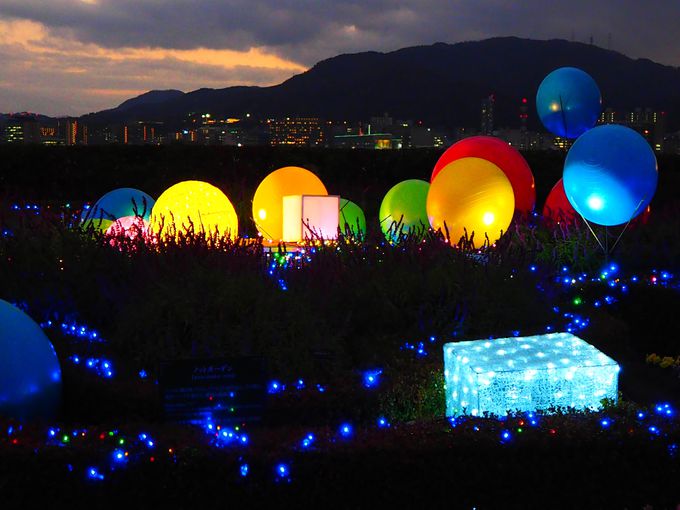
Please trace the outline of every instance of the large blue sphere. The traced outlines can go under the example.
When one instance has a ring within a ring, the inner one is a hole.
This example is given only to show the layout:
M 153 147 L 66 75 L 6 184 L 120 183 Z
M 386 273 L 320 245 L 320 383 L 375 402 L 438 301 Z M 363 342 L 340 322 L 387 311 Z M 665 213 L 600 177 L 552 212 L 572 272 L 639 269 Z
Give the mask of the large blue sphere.
M 658 170 L 655 155 L 646 140 L 634 130 L 620 125 L 604 125 L 592 129 L 581 136 L 570 149 L 565 162 L 563 178 L 565 192 L 569 201 L 578 213 L 588 220 L 601 225 L 611 226 L 626 223 L 643 211 L 651 201 L 656 189 L 658 178 Z
M 602 101 L 600 91 L 595 81 L 590 75 L 579 69 L 571 67 L 563 67 L 556 70 L 547 75 L 539 87 L 536 98 L 536 103 L 538 114 L 544 126 L 553 134 L 561 137 L 575 139 L 594 126 L 601 112 Z
M 60 365 L 52 344 L 42 330 L 33 320 L 20 310 L 6 301 L 0 300 L 0 416 L 22 419 L 50 419 L 56 416 L 61 399 L 61 372 Z
M 90 209 L 83 211 L 81 218 L 83 222 L 89 219 L 94 221 L 105 220 L 114 221 L 121 218 L 131 216 L 140 216 L 148 221 L 155 201 L 151 196 L 137 189 L 131 188 L 120 188 L 111 191 L 102 196 Z

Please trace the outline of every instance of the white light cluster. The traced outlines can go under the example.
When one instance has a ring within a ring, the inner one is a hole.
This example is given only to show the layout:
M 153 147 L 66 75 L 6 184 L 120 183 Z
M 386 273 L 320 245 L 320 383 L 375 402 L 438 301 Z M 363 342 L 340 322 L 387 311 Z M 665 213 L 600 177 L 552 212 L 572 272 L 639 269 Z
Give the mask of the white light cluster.
M 553 333 L 544 335 L 446 343 L 444 349 L 447 417 L 465 414 L 480 416 L 486 414 L 504 415 L 510 412 L 523 411 L 546 410 L 551 407 L 599 408 L 603 399 L 617 399 L 619 364 L 583 340 L 569 333 Z

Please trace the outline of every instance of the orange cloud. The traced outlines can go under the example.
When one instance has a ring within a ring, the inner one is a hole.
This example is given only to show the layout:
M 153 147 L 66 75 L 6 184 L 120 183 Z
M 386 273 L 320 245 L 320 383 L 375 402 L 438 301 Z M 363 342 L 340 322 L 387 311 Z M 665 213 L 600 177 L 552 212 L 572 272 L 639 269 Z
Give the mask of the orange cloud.
M 307 69 L 300 64 L 274 55 L 261 48 L 252 48 L 247 51 L 222 50 L 200 48 L 188 50 L 161 48 L 106 48 L 90 43 L 83 43 L 67 35 L 56 35 L 40 23 L 27 20 L 0 20 L 0 57 L 4 56 L 5 75 L 2 87 L 8 103 L 11 97 L 22 97 L 22 104 L 3 104 L 0 98 L 0 111 L 20 109 L 45 111 L 44 103 L 59 112 L 79 113 L 112 107 L 114 100 L 125 99 L 151 89 L 175 88 L 189 90 L 204 87 L 219 88 L 234 85 L 272 85 Z M 35 105 L 25 104 L 29 93 L 35 93 L 41 98 Z M 64 91 L 69 91 L 72 102 L 64 105 Z M 55 99 L 53 104 L 48 101 L 51 94 Z

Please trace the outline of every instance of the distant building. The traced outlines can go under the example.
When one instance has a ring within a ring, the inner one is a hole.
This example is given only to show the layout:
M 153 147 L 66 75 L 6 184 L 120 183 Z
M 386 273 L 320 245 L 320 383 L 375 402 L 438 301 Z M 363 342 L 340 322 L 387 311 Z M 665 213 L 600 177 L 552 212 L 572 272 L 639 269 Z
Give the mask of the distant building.
M 40 133 L 41 143 L 44 145 L 54 146 L 57 145 L 64 145 L 65 141 L 59 135 L 58 125 L 54 125 L 46 126 L 40 126 Z
M 370 123 L 371 129 L 375 132 L 393 132 L 395 125 L 393 118 L 385 112 L 382 117 L 375 116 L 370 118 Z
M 542 133 L 530 131 L 521 128 L 519 129 L 507 129 L 499 130 L 496 134 L 496 136 L 508 142 L 508 144 L 518 150 L 525 151 L 533 151 L 546 149 L 546 137 L 550 141 L 552 141 L 552 137 L 547 137 Z
M 626 124 L 640 133 L 645 138 L 655 151 L 659 152 L 663 151 L 664 140 L 666 133 L 666 112 L 659 112 L 649 108 L 643 108 L 639 107 L 629 112 Z
M 274 119 L 268 121 L 270 136 L 270 145 L 274 146 L 285 145 L 319 147 L 323 145 L 323 131 L 320 119 L 309 117 L 288 117 L 284 119 Z
M 415 148 L 438 147 L 443 146 L 443 137 L 438 132 L 434 131 L 430 128 L 423 126 L 415 126 L 410 129 L 410 141 L 409 146 Z
M 599 123 L 602 124 L 611 124 L 618 123 L 617 112 L 610 107 L 603 110 L 600 116 Z
M 638 107 L 622 115 L 619 114 L 611 108 L 606 108 L 602 113 L 599 120 L 601 124 L 620 124 L 632 128 L 642 135 L 656 152 L 664 151 L 664 146 L 666 138 L 666 111 L 657 111 L 651 108 L 646 108 Z
M 136 143 L 147 144 L 158 144 L 163 131 L 164 126 L 164 122 L 144 121 L 138 121 L 134 126 L 134 134 Z
M 5 126 L 4 141 L 7 143 L 19 143 L 23 144 L 40 143 L 41 139 L 40 132 L 40 125 L 36 117 L 30 114 L 11 116 L 7 121 Z
M 494 130 L 494 113 L 495 97 L 493 94 L 482 100 L 481 105 L 481 134 L 486 135 L 492 135 Z
M 78 138 L 77 139 L 78 131 L 78 121 L 75 119 L 68 118 L 65 119 L 66 133 L 66 145 L 76 145 Z
M 334 146 L 340 148 L 363 149 L 402 149 L 402 142 L 401 138 L 396 137 L 390 133 L 368 133 L 366 134 L 359 134 L 337 135 L 334 138 Z

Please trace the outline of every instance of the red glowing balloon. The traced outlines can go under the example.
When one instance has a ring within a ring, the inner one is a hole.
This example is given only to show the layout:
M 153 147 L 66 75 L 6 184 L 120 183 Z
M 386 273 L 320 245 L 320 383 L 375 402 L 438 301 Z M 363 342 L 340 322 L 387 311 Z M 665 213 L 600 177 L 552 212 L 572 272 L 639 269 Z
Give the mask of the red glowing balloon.
M 535 202 L 535 186 L 533 174 L 527 162 L 518 151 L 499 138 L 484 136 L 475 136 L 461 140 L 450 147 L 444 152 L 435 165 L 431 178 L 432 182 L 436 175 L 447 165 L 456 160 L 467 157 L 474 157 L 484 159 L 496 165 L 505 173 L 512 186 L 515 197 L 515 209 L 523 214 L 527 214 L 534 210 Z
M 569 224 L 573 224 L 578 214 L 569 201 L 564 190 L 563 180 L 560 178 L 558 182 L 554 185 L 547 198 L 543 210 L 543 217 L 548 220 L 557 223 L 563 222 Z

